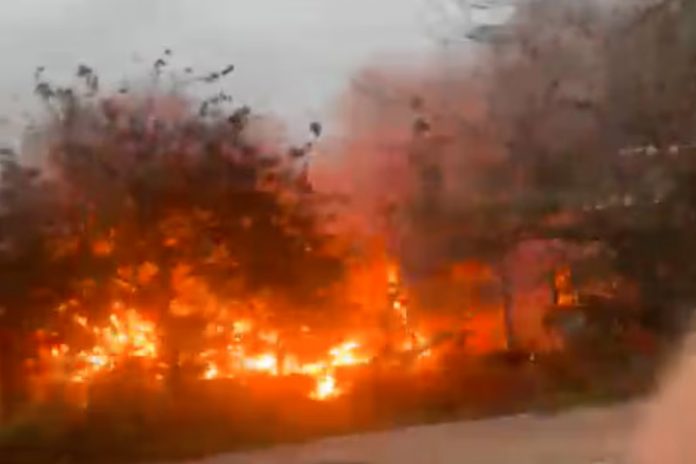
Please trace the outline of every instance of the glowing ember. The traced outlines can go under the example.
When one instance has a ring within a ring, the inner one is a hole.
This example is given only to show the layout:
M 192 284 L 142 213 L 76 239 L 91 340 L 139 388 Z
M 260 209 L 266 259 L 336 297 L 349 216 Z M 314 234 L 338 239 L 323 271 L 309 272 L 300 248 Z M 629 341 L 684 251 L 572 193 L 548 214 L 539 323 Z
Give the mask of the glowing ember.
M 297 372 L 307 375 L 312 376 L 317 376 L 321 374 L 326 368 L 326 363 L 316 362 L 318 363 L 311 363 L 305 364 L 298 368 Z
M 209 364 L 206 369 L 203 375 L 203 378 L 207 380 L 211 380 L 219 377 L 219 370 L 215 364 Z
M 272 354 L 264 354 L 255 357 L 251 357 L 244 359 L 244 368 L 249 371 L 267 373 L 273 375 L 277 375 L 278 373 L 276 356 Z
M 252 329 L 252 325 L 251 321 L 245 320 L 238 320 L 240 321 L 235 321 L 232 325 L 234 335 L 241 336 L 250 333 Z
M 86 328 L 87 326 L 87 318 L 83 316 L 77 315 L 74 316 L 74 321 L 79 325 Z
M 331 357 L 331 366 L 346 366 L 362 364 L 366 363 L 370 359 L 358 357 L 354 352 L 360 345 L 354 341 L 349 341 L 328 350 Z
M 336 380 L 334 376 L 330 374 L 327 374 L 322 376 L 317 379 L 317 383 L 314 391 L 310 394 L 310 398 L 317 400 L 324 400 L 332 398 L 338 396 L 340 393 L 336 386 Z

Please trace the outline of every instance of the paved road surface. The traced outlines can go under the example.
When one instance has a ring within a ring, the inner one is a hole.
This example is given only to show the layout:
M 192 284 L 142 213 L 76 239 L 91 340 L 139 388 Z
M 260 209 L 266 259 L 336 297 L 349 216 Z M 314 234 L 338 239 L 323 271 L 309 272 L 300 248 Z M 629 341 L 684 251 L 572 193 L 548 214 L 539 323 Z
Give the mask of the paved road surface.
M 578 410 L 554 416 L 525 415 L 512 417 L 407 428 L 391 431 L 327 439 L 303 445 L 278 447 L 271 449 L 247 453 L 223 455 L 195 462 L 194 464 L 457 464 L 627 464 L 626 455 L 635 426 L 643 412 L 643 407 L 634 405 L 625 405 L 607 408 Z

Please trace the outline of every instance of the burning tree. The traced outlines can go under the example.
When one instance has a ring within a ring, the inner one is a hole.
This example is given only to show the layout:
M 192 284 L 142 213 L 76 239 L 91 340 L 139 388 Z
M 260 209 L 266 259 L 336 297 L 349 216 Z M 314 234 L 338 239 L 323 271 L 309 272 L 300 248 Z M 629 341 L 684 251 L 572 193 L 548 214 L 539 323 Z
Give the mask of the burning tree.
M 255 317 L 271 327 L 282 326 L 295 329 L 325 318 L 332 290 L 341 275 L 345 254 L 325 229 L 322 200 L 310 191 L 294 166 L 305 151 L 296 149 L 285 155 L 249 135 L 256 117 L 246 106 L 222 112 L 227 99 L 205 100 L 205 113 L 183 96 L 157 90 L 147 95 L 122 94 L 104 97 L 94 93 L 95 77 L 90 69 L 81 66 L 78 75 L 88 81 L 88 91 L 54 87 L 40 78 L 36 89 L 50 111 L 45 125 L 46 155 L 43 170 L 25 167 L 9 152 L 3 161 L 2 278 L 3 382 L 4 406 L 11 407 L 21 377 L 19 366 L 33 351 L 18 343 L 39 327 L 54 336 L 52 355 L 59 356 L 91 346 L 95 337 L 110 341 L 110 353 L 103 348 L 78 356 L 88 366 L 73 373 L 77 380 L 114 362 L 108 357 L 119 353 L 157 360 L 150 366 L 166 375 L 174 388 L 180 380 L 181 369 L 189 364 L 202 368 L 198 357 L 203 338 L 213 339 L 218 327 L 228 330 L 233 318 Z M 88 335 L 75 335 L 82 326 Z

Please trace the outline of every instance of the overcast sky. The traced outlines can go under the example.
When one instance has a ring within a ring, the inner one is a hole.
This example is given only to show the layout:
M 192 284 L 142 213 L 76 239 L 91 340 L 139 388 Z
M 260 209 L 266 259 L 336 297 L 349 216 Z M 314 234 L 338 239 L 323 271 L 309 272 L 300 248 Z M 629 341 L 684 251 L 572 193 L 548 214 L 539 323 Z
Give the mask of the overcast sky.
M 347 84 L 351 74 L 362 66 L 382 57 L 394 59 L 424 52 L 434 45 L 426 33 L 423 18 L 428 0 L 0 0 L 0 53 L 3 59 L 0 81 L 0 117 L 28 105 L 32 74 L 37 65 L 46 65 L 48 75 L 58 77 L 66 75 L 82 62 L 97 68 L 105 79 L 115 81 L 122 77 L 142 76 L 166 46 L 174 51 L 174 62 L 182 68 L 189 65 L 201 70 L 234 63 L 238 70 L 228 84 L 235 94 L 264 109 L 273 110 L 285 118 L 307 120 L 325 114 L 330 103 Z

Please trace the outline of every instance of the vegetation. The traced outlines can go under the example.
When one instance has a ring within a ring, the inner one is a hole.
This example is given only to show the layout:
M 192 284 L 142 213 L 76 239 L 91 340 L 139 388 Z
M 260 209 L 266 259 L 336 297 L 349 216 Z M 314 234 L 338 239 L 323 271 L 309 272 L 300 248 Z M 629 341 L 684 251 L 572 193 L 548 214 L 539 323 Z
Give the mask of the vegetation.
M 486 81 L 482 88 L 490 92 L 478 104 L 488 109 L 485 117 L 472 117 L 465 106 L 443 111 L 445 104 L 437 90 L 427 89 L 415 114 L 423 123 L 414 132 L 415 169 L 423 171 L 420 196 L 402 207 L 414 246 L 429 246 L 430 254 L 446 262 L 481 258 L 500 271 L 501 299 L 509 293 L 505 266 L 518 248 L 531 241 L 546 241 L 549 250 L 560 250 L 558 265 L 574 267 L 576 290 L 586 293 L 585 306 L 591 301 L 620 308 L 636 286 L 639 291 L 631 315 L 642 329 L 670 338 L 686 327 L 696 299 L 692 286 L 693 202 L 693 104 L 693 66 L 696 47 L 687 25 L 694 12 L 689 2 L 667 1 L 645 8 L 618 5 L 613 11 L 599 2 L 552 2 L 541 0 L 521 3 L 513 20 L 503 27 L 509 40 L 499 41 L 477 40 L 486 57 L 455 84 L 447 93 L 466 92 L 473 82 Z M 614 282 L 613 288 L 597 292 L 596 282 Z M 436 175 L 425 175 L 441 160 Z M 569 252 L 580 245 L 587 253 Z
M 80 308 L 93 321 L 108 319 L 114 301 L 145 308 L 165 331 L 164 349 L 168 354 L 171 381 L 175 383 L 185 350 L 191 350 L 202 336 L 206 321 L 190 306 L 202 303 L 183 300 L 178 288 L 190 277 L 200 278 L 220 296 L 252 300 L 272 291 L 275 303 L 316 312 L 328 296 L 328 288 L 341 277 L 344 258 L 339 252 L 326 250 L 332 239 L 321 227 L 328 221 L 319 214 L 320 198 L 309 191 L 299 175 L 293 173 L 293 164 L 308 148 L 279 154 L 246 136 L 254 116 L 247 107 L 226 109 L 227 98 L 205 100 L 199 109 L 181 95 L 156 89 L 145 96 L 124 94 L 100 98 L 95 87 L 97 78 L 89 68 L 80 65 L 76 76 L 86 81 L 86 90 L 53 87 L 40 74 L 36 89 L 49 110 L 43 136 L 48 140 L 44 169 L 25 167 L 14 153 L 3 153 L 1 249 L 0 327 L 3 343 L 2 405 L 8 417 L 24 398 L 23 361 L 32 355 L 31 336 L 36 330 L 55 331 L 61 305 Z M 273 314 L 287 322 L 298 314 Z M 320 129 L 314 124 L 311 131 L 317 136 Z
M 255 377 L 247 382 L 197 382 L 190 361 L 206 331 L 209 317 L 191 309 L 214 305 L 217 298 L 236 299 L 268 308 L 263 316 L 282 326 L 308 320 L 337 321 L 331 304 L 351 248 L 330 233 L 325 197 L 314 191 L 306 176 L 306 158 L 313 144 L 284 151 L 258 136 L 263 119 L 222 92 L 200 102 L 158 86 L 142 94 L 125 89 L 103 97 L 94 71 L 83 65 L 77 71 L 80 87 L 56 88 L 37 71 L 36 91 L 48 112 L 42 127 L 47 156 L 41 168 L 27 167 L 16 153 L 2 152 L 0 191 L 0 402 L 7 425 L 0 435 L 0 450 L 16 462 L 121 460 L 180 458 L 370 427 L 503 413 L 533 407 L 549 410 L 576 401 L 622 398 L 648 389 L 661 349 L 685 327 L 695 305 L 696 162 L 693 153 L 693 79 L 696 45 L 672 7 L 692 19 L 693 7 L 677 0 L 610 19 L 600 4 L 533 0 L 520 8 L 504 40 L 489 44 L 495 51 L 460 82 L 466 87 L 483 74 L 485 116 L 478 119 L 446 110 L 424 95 L 408 101 L 415 119 L 405 151 L 418 188 L 389 207 L 390 219 L 405 227 L 387 231 L 402 247 L 395 253 L 406 273 L 413 276 L 462 261 L 483 262 L 497 277 L 496 295 L 504 309 L 508 352 L 477 357 L 453 344 L 430 371 L 417 373 L 376 362 L 355 380 L 351 393 L 320 405 L 300 394 L 292 376 L 271 387 Z M 29 404 L 26 362 L 37 349 L 36 337 L 70 336 L 62 322 L 67 307 L 88 311 L 91 320 L 108 320 L 114 300 L 144 308 L 161 327 L 167 380 L 161 390 L 138 381 L 141 366 L 125 365 L 90 387 L 90 402 L 80 408 L 52 398 L 38 406 Z M 516 332 L 515 279 L 516 253 L 529 242 L 541 243 L 552 256 L 544 279 L 551 295 L 545 329 L 564 349 L 544 351 L 525 345 Z M 189 73 L 191 82 L 217 82 L 234 71 L 230 67 L 198 77 Z M 165 67 L 169 51 L 152 67 L 155 82 Z M 193 301 L 182 289 L 193 277 L 198 284 Z M 572 299 L 561 299 L 562 285 L 572 288 Z M 445 163 L 453 157 L 465 161 L 454 170 Z M 311 140 L 321 135 L 320 124 L 310 126 Z M 426 259 L 410 259 L 414 248 Z

